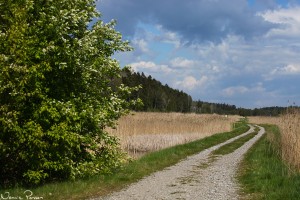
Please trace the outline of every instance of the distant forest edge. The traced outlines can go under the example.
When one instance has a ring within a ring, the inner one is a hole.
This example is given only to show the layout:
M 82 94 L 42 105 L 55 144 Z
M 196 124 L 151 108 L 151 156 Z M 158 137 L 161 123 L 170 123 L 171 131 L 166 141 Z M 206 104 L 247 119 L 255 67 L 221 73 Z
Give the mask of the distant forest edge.
M 227 115 L 255 116 L 277 116 L 283 113 L 287 110 L 287 107 L 277 107 L 279 106 L 250 109 L 242 108 L 238 108 L 234 105 L 231 105 L 223 103 L 217 103 L 205 102 L 200 100 L 194 101 L 191 96 L 184 92 L 170 87 L 166 84 L 165 86 L 159 81 L 151 77 L 151 75 L 147 76 L 144 73 L 134 72 L 127 68 L 124 68 L 122 72 L 122 83 L 127 86 L 133 87 L 134 86 L 142 86 L 138 91 L 133 92 L 129 98 L 132 99 L 140 98 L 144 104 L 130 108 L 135 111 L 140 111 L 173 112 L 179 112 L 186 113 L 190 112 L 201 113 L 213 113 Z

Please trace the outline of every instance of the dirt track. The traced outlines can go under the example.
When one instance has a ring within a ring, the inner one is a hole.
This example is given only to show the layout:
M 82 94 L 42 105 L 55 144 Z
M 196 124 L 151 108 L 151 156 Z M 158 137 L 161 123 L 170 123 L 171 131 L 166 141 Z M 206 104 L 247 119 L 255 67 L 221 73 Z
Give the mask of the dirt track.
M 214 150 L 243 136 L 248 134 L 254 131 L 254 127 L 250 126 L 250 130 L 243 134 L 218 145 L 214 146 L 195 155 L 191 156 L 175 165 L 167 168 L 165 170 L 154 173 L 138 182 L 129 186 L 122 191 L 111 194 L 110 196 L 98 198 L 98 199 L 109 200 L 156 200 L 169 200 L 180 199 L 202 200 L 231 199 L 229 200 L 238 199 L 239 195 L 238 192 L 239 186 L 235 179 L 237 168 L 239 163 L 249 148 L 264 134 L 265 130 L 261 127 L 259 133 L 253 138 L 247 142 L 241 147 L 232 153 L 222 156 L 221 156 L 214 160 L 210 159 L 209 154 Z

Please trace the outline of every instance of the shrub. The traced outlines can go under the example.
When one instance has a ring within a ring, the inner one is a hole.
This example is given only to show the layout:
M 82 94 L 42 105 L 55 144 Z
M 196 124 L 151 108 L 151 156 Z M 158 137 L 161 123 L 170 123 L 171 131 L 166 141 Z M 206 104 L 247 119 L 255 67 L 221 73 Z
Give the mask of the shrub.
M 88 26 L 92 19 L 101 15 L 96 11 L 94 0 L 50 0 L 46 1 L 34 0 L 0 0 L 0 128 L 0 186 L 8 186 L 16 183 L 29 184 L 38 184 L 51 180 L 68 179 L 100 173 L 108 173 L 122 162 L 122 155 L 119 150 L 117 139 L 109 135 L 104 131 L 105 127 L 114 125 L 116 119 L 127 112 L 127 107 L 136 101 L 127 102 L 126 98 L 135 88 L 126 87 L 121 84 L 116 84 L 116 80 L 120 73 L 119 63 L 110 57 L 116 52 L 131 50 L 127 42 L 122 40 L 121 34 L 114 30 L 115 21 L 106 24 L 99 20 L 89 29 Z

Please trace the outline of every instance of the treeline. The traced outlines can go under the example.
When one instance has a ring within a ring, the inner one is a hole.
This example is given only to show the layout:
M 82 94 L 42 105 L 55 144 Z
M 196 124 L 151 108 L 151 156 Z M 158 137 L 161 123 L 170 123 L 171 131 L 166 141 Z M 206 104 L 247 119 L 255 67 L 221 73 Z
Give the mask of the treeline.
M 200 101 L 194 101 L 192 105 L 193 105 L 191 109 L 192 112 L 201 113 L 213 113 L 227 115 L 231 115 L 252 116 L 277 116 L 287 111 L 287 107 L 280 107 L 276 106 L 272 107 L 256 108 L 254 109 L 238 108 L 234 105 L 231 105 L 223 103 L 215 103 L 205 102 L 198 100 Z
M 193 105 L 192 106 L 191 111 L 197 113 L 210 113 L 225 114 L 229 115 L 230 114 L 237 114 L 237 109 L 235 105 L 231 105 L 223 103 L 223 104 L 218 103 L 214 103 L 206 102 L 198 100 L 199 101 L 193 101 Z
M 170 112 L 184 112 L 182 113 L 192 112 L 202 114 L 211 114 L 213 113 L 225 115 L 257 116 L 277 116 L 283 113 L 287 110 L 287 107 L 280 107 L 276 106 L 272 107 L 257 108 L 253 109 L 239 108 L 234 105 L 231 105 L 223 103 L 214 103 L 202 101 L 201 100 L 193 101 L 192 97 L 182 91 L 177 90 L 172 88 L 167 85 L 164 85 L 159 81 L 155 79 L 150 76 L 146 76 L 144 73 L 134 72 L 127 68 L 124 68 L 122 72 L 122 77 L 121 81 L 124 85 L 132 87 L 140 85 L 141 89 L 132 93 L 128 100 L 133 99 L 139 98 L 143 101 L 143 105 L 137 105 L 132 107 L 131 109 L 137 111 L 147 111 Z
M 130 71 L 129 69 L 125 68 L 122 73 L 122 82 L 127 86 L 133 87 L 139 85 L 142 87 L 137 91 L 132 93 L 130 98 L 133 99 L 139 98 L 143 101 L 143 105 L 139 105 L 132 107 L 133 110 L 138 111 L 150 111 L 171 112 L 181 112 L 185 113 L 187 112 L 191 112 L 192 102 L 192 97 L 182 91 L 177 90 L 172 88 L 167 85 L 163 85 L 160 81 L 158 81 L 150 76 L 146 76 L 144 73 L 134 72 Z
M 275 106 L 271 107 L 267 107 L 251 109 L 244 109 L 240 108 L 240 112 L 239 114 L 243 116 L 279 116 L 281 114 L 285 113 L 287 111 L 287 107 L 282 107 Z

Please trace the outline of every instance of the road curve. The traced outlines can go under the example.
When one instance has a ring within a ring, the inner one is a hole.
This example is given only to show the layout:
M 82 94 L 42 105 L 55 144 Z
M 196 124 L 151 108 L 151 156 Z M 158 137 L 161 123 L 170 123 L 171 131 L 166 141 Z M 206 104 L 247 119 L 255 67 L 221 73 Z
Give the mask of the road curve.
M 119 192 L 117 192 L 105 197 L 96 198 L 95 200 L 172 200 L 176 199 L 195 200 L 218 200 L 228 199 L 233 200 L 239 198 L 238 192 L 239 186 L 235 178 L 238 166 L 244 155 L 249 149 L 265 132 L 264 127 L 259 127 L 260 129 L 258 134 L 232 153 L 219 157 L 213 160 L 209 156 L 212 151 L 245 135 L 254 132 L 254 127 L 250 125 L 250 130 L 245 133 L 203 151 L 195 155 L 191 156 L 175 165 L 153 174 L 131 185 Z

